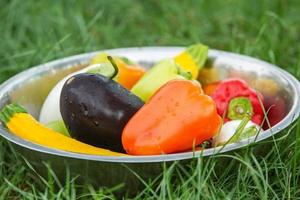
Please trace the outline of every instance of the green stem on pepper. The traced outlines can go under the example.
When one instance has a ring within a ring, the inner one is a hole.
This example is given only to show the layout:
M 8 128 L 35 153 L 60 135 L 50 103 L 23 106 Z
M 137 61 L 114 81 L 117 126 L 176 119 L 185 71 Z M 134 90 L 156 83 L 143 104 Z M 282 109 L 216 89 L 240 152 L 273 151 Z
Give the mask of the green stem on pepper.
M 229 102 L 228 111 L 228 118 L 232 120 L 243 119 L 246 115 L 250 115 L 250 119 L 251 118 L 253 114 L 253 110 L 250 99 L 249 98 L 243 97 L 236 97 L 238 98 L 234 98 Z
M 110 62 L 114 68 L 115 69 L 114 74 L 110 77 L 111 79 L 115 78 L 119 71 L 118 67 L 113 58 L 111 57 L 113 56 L 107 56 L 107 58 Z

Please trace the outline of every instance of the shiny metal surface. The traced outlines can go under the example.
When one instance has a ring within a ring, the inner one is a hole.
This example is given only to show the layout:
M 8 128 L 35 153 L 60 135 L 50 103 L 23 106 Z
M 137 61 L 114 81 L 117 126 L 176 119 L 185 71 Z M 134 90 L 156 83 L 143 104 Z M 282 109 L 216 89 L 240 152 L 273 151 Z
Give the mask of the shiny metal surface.
M 0 135 L 16 146 L 21 154 L 39 168 L 42 162 L 53 162 L 53 169 L 58 173 L 63 173 L 63 166 L 69 165 L 74 169 L 74 173 L 80 174 L 85 177 L 95 180 L 96 184 L 103 185 L 113 185 L 124 181 L 126 186 L 133 187 L 139 185 L 139 181 L 128 169 L 128 167 L 138 172 L 143 178 L 154 177 L 159 173 L 161 169 L 159 163 L 165 161 L 185 160 L 197 156 L 209 156 L 217 152 L 227 152 L 241 148 L 253 142 L 255 138 L 230 144 L 223 148 L 219 147 L 196 152 L 189 152 L 155 156 L 121 157 L 86 155 L 62 151 L 48 148 L 25 141 L 18 137 L 10 133 L 0 125 Z M 299 81 L 285 71 L 273 65 L 256 59 L 241 55 L 215 50 L 210 50 L 209 55 L 208 69 L 217 74 L 210 78 L 208 78 L 204 84 L 211 82 L 221 80 L 230 77 L 239 77 L 244 79 L 255 87 L 255 80 L 260 79 L 266 79 L 273 80 L 279 88 L 278 96 L 284 99 L 287 108 L 286 117 L 269 130 L 264 131 L 260 133 L 256 140 L 258 142 L 275 135 L 286 127 L 299 117 L 300 109 L 300 86 Z M 13 77 L 0 86 L 0 109 L 6 104 L 12 102 L 18 102 L 22 105 L 27 108 L 30 113 L 37 117 L 43 101 L 50 90 L 59 80 L 67 74 L 72 72 L 87 65 L 89 61 L 97 52 L 84 54 L 70 57 L 54 61 L 32 68 Z M 125 56 L 147 67 L 164 58 L 174 56 L 183 49 L 179 47 L 144 47 L 142 48 L 134 48 L 114 49 L 104 51 L 114 55 L 120 55 Z M 110 175 L 114 174 L 113 178 L 109 179 Z

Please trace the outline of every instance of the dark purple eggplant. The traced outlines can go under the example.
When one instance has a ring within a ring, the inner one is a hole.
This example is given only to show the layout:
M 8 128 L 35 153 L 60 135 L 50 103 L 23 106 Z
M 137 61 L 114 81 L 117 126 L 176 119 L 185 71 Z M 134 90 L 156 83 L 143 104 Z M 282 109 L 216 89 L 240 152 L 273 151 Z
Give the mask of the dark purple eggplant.
M 96 146 L 120 152 L 125 152 L 122 146 L 121 137 L 122 131 L 129 120 L 144 104 L 139 98 L 110 78 L 101 75 L 85 73 L 76 75 L 68 79 L 64 85 L 61 93 L 60 102 L 60 110 L 64 121 L 72 137 L 80 141 Z

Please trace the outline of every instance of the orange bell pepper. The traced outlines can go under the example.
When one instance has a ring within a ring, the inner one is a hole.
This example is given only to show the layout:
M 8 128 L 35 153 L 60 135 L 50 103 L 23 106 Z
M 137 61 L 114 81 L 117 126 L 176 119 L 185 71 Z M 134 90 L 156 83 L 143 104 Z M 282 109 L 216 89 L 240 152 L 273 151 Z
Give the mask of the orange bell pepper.
M 133 87 L 138 80 L 143 76 L 146 70 L 143 68 L 132 63 L 125 63 L 121 58 L 117 58 L 116 61 L 117 67 L 118 65 L 119 72 L 116 78 L 117 78 L 117 82 L 129 90 Z
M 113 57 L 117 65 L 119 70 L 118 74 L 115 78 L 115 82 L 116 81 L 129 90 L 133 87 L 133 86 L 144 74 L 146 70 L 143 68 L 134 63 L 127 59 L 128 58 L 113 56 L 115 57 Z M 106 62 L 110 62 L 107 59 L 108 54 L 103 52 L 96 55 L 96 56 L 91 59 L 90 64 L 94 64 Z
M 214 92 L 217 87 L 220 83 L 221 82 L 212 82 L 214 83 L 210 83 L 204 86 L 203 89 L 204 93 L 207 95 L 211 96 Z
M 151 98 L 129 121 L 125 127 L 122 134 L 122 143 L 124 148 L 128 154 L 137 155 L 152 155 L 173 153 L 192 149 L 204 141 L 213 137 L 219 130 L 222 124 L 222 119 L 217 113 L 216 105 L 213 100 L 202 92 L 200 85 L 194 82 L 186 80 L 172 80 L 163 85 Z

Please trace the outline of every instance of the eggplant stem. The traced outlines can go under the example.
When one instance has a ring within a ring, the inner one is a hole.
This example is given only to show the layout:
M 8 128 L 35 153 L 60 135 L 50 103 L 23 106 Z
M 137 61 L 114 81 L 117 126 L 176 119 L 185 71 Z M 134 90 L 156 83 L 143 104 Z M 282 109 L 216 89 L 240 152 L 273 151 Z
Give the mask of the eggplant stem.
M 118 67 L 113 58 L 111 57 L 113 56 L 107 56 L 107 58 L 110 62 L 114 68 L 114 72 L 112 76 L 109 78 L 111 79 L 115 78 L 117 75 L 119 71 Z

